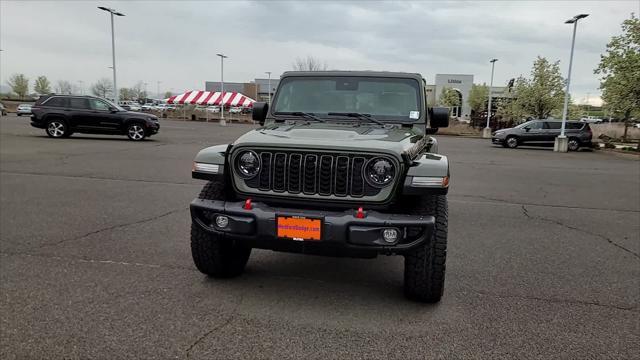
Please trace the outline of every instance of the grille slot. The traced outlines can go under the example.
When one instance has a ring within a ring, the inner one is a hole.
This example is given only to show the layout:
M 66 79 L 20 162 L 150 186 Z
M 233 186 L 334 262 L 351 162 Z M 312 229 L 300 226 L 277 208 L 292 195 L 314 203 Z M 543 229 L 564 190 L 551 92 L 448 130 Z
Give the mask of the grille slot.
M 262 165 L 259 176 L 259 190 L 271 190 L 271 162 L 272 154 L 268 152 L 263 152 L 260 154 L 261 160 Z
M 352 163 L 352 167 L 351 188 L 351 195 L 355 197 L 363 196 L 364 192 L 364 180 L 363 169 L 365 162 L 365 158 L 359 157 L 354 157 Z
M 309 154 L 305 156 L 304 163 L 303 189 L 304 194 L 314 194 L 316 191 L 316 183 L 317 155 Z
M 285 190 L 286 156 L 287 158 L 286 154 L 282 153 L 278 153 L 274 155 L 273 176 L 273 190 L 279 192 L 284 192 Z
M 302 163 L 302 154 L 291 154 L 289 157 L 289 172 L 288 191 L 291 193 L 301 193 L 301 185 Z
M 373 187 L 366 182 L 363 173 L 366 162 L 377 155 L 371 154 L 329 153 L 322 152 L 316 153 L 301 151 L 279 151 L 257 150 L 261 163 L 260 173 L 252 179 L 240 179 L 247 187 L 261 191 L 271 191 L 280 193 L 301 194 L 312 196 L 323 196 L 352 197 L 356 198 L 374 196 L 380 193 L 381 189 Z

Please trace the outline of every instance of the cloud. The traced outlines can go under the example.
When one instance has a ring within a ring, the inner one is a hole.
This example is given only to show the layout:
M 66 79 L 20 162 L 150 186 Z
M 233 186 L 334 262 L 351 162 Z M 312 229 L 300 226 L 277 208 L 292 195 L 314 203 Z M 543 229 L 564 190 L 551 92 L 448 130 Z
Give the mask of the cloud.
M 100 78 L 111 76 L 110 24 L 108 14 L 97 9 L 98 5 L 114 7 L 127 15 L 116 19 L 116 51 L 119 86 L 130 86 L 139 81 L 148 82 L 150 91 L 155 91 L 158 80 L 162 82 L 161 91 L 203 88 L 205 80 L 218 80 L 220 75 L 218 52 L 223 52 L 229 56 L 225 63 L 225 81 L 248 81 L 271 71 L 275 74 L 288 70 L 296 57 L 311 55 L 326 61 L 330 68 L 384 70 L 420 72 L 431 82 L 436 73 L 459 73 L 474 74 L 476 82 L 488 82 L 490 73 L 489 59 L 497 57 L 495 84 L 502 84 L 521 74 L 528 74 L 536 55 L 545 56 L 553 61 L 560 60 L 562 71 L 566 73 L 572 27 L 562 22 L 578 13 L 591 13 L 590 17 L 579 23 L 572 83 L 573 98 L 579 98 L 590 92 L 595 99 L 599 82 L 593 71 L 611 36 L 619 33 L 620 24 L 633 11 L 640 12 L 636 1 L 602 2 L 521 1 L 427 2 L 393 2 L 371 1 L 336 2 L 320 1 L 148 2 L 0 1 L 0 43 L 3 50 L 0 67 L 2 83 L 13 73 L 23 72 L 32 79 L 43 73 L 51 79 L 83 80 L 86 86 Z

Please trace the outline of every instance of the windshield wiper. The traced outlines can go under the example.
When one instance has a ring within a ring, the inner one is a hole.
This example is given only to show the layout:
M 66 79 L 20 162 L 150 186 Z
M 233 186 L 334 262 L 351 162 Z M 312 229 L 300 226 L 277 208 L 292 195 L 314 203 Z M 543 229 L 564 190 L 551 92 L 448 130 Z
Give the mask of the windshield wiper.
M 326 115 L 335 116 L 342 116 L 356 118 L 360 120 L 364 120 L 378 124 L 384 126 L 385 124 L 374 118 L 369 114 L 358 113 L 352 112 L 344 112 L 346 113 L 338 112 L 331 112 Z
M 274 115 L 285 115 L 299 117 L 303 117 L 307 119 L 316 121 L 321 122 L 327 121 L 318 117 L 314 114 L 313 113 L 299 112 L 275 112 Z

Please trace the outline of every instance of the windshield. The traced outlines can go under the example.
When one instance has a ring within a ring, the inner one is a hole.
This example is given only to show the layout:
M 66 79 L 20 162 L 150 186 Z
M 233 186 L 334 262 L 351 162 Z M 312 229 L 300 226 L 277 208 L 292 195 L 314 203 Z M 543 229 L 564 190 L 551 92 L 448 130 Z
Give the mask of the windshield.
M 514 127 L 517 128 L 519 128 L 517 129 L 523 128 L 529 125 L 530 125 L 536 121 L 531 120 L 533 121 L 528 121 L 523 123 L 516 126 Z
M 311 113 L 321 117 L 330 117 L 328 113 L 352 113 L 367 114 L 381 120 L 400 121 L 409 121 L 413 122 L 419 118 L 422 107 L 420 99 L 420 83 L 414 79 L 392 78 L 338 77 L 317 77 L 287 77 L 282 80 L 274 101 L 273 110 L 274 114 L 296 112 Z
M 115 108 L 119 111 L 127 111 L 127 110 L 118 105 L 107 99 L 102 98 L 103 101 L 105 101 L 111 106 Z

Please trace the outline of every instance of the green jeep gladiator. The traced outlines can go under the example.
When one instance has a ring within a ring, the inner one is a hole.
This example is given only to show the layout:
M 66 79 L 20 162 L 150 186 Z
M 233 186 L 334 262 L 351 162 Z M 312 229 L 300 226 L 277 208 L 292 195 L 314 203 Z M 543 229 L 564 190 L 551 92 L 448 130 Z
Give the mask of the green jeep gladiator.
M 447 240 L 447 195 L 449 183 L 449 168 L 447 158 L 438 154 L 437 140 L 429 136 L 449 123 L 448 108 L 427 108 L 424 80 L 420 74 L 364 71 L 316 71 L 312 72 L 286 72 L 282 76 L 271 105 L 255 102 L 251 116 L 262 126 L 243 135 L 232 143 L 208 147 L 198 153 L 193 164 L 192 177 L 209 181 L 191 204 L 191 250 L 196 267 L 205 274 L 219 278 L 239 276 L 243 271 L 253 248 L 308 254 L 365 258 L 374 258 L 379 254 L 404 256 L 404 292 L 408 298 L 426 302 L 438 302 L 443 294 Z

